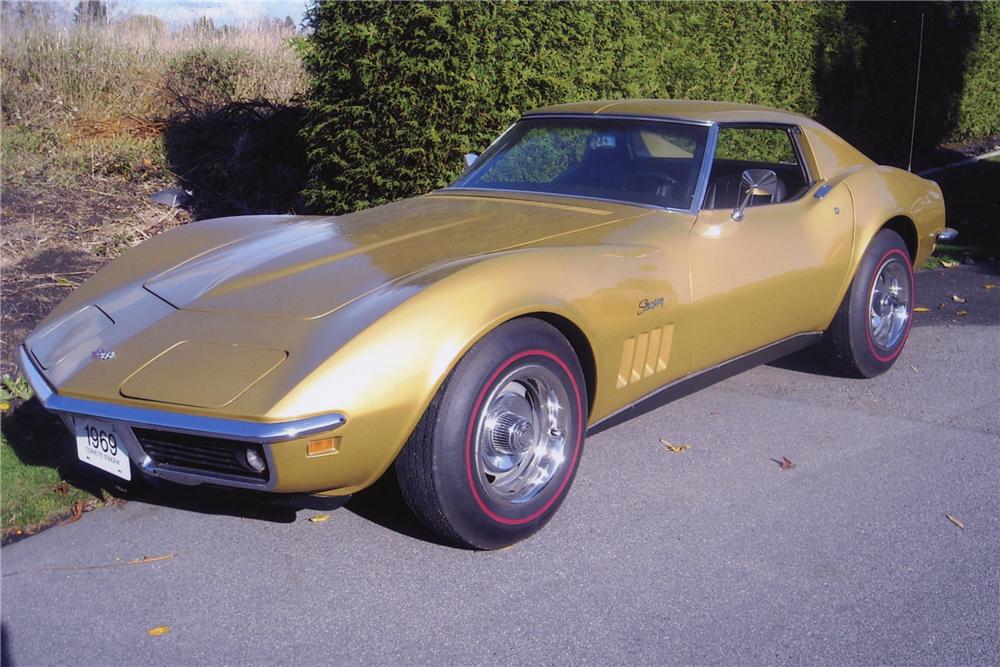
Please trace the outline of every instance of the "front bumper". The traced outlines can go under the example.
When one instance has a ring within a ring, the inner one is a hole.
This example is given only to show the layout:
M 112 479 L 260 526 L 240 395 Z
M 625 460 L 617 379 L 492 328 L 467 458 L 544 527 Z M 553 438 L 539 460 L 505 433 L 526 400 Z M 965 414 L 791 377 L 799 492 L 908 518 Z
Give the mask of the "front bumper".
M 141 407 L 127 406 L 62 396 L 53 389 L 38 369 L 24 345 L 18 349 L 18 362 L 24 376 L 45 408 L 61 416 L 70 428 L 74 416 L 89 417 L 109 421 L 121 426 L 129 458 L 143 474 L 186 485 L 208 484 L 273 492 L 320 490 L 295 487 L 295 483 L 281 478 L 283 467 L 276 452 L 276 445 L 290 444 L 308 439 L 312 436 L 331 433 L 346 423 L 346 417 L 338 412 L 284 422 L 259 422 L 193 415 Z M 257 445 L 263 450 L 269 474 L 266 480 L 204 470 L 156 461 L 143 448 L 134 432 L 135 428 L 147 429 Z

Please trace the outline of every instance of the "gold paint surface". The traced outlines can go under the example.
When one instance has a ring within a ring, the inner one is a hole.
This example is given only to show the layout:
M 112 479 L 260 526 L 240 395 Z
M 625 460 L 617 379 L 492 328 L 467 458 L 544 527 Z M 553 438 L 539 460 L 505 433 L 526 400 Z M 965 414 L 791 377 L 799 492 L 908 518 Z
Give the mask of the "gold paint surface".
M 216 408 L 227 405 L 282 363 L 287 355 L 286 351 L 254 346 L 184 341 L 165 350 L 140 368 L 123 382 L 120 391 L 124 397 L 193 407 Z M 188 382 L 162 382 L 165 376 L 188 378 Z
M 159 234 L 110 263 L 59 305 L 25 342 L 33 356 L 52 362 L 43 374 L 59 395 L 193 415 L 276 423 L 339 411 L 348 419 L 336 432 L 270 445 L 278 491 L 350 493 L 370 485 L 392 463 L 444 379 L 472 346 L 491 330 L 514 317 L 541 315 L 583 340 L 581 352 L 595 379 L 589 417 L 592 424 L 663 386 L 712 365 L 796 333 L 824 330 L 830 323 L 873 236 L 891 219 L 907 219 L 917 233 L 916 266 L 933 250 L 935 235 L 944 225 L 944 205 L 937 185 L 900 170 L 876 165 L 820 125 L 794 114 L 744 105 L 636 100 L 583 103 L 547 109 L 562 112 L 651 115 L 718 122 L 789 122 L 803 127 L 804 158 L 818 180 L 797 200 L 748 208 L 742 222 L 732 222 L 729 211 L 681 212 L 544 194 L 439 192 L 344 216 L 248 216 L 196 222 Z M 94 305 L 114 323 L 102 329 L 98 317 L 82 341 L 71 337 L 73 314 Z M 307 442 L 333 436 L 343 439 L 338 455 L 306 457 Z M 638 303 L 663 298 L 663 306 L 637 315 Z M 98 361 L 90 355 L 98 347 L 116 351 L 113 359 Z M 813 196 L 824 183 L 833 187 L 821 200 Z

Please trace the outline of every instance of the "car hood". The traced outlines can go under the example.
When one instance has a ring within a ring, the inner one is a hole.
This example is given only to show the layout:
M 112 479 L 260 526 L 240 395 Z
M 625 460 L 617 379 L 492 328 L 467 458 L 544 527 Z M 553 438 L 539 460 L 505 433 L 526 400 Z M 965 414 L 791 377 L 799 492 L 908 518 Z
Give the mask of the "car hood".
M 553 197 L 518 199 L 486 193 L 458 193 L 444 191 L 344 216 L 327 218 L 303 217 L 267 218 L 259 225 L 146 279 L 144 287 L 178 309 L 241 313 L 301 319 L 319 318 L 389 282 L 442 263 L 534 243 L 648 212 L 636 207 L 600 202 L 592 206 L 572 205 Z

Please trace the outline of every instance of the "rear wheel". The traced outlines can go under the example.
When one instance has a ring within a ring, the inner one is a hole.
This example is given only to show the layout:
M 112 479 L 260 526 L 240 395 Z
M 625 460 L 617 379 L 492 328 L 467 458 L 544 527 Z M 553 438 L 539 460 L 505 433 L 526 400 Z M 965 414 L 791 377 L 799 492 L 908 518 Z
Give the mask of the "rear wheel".
M 535 533 L 550 520 L 567 494 L 582 454 L 587 408 L 582 373 L 572 347 L 556 329 L 539 320 L 524 318 L 506 323 L 487 335 L 463 357 L 433 400 L 395 464 L 404 498 L 421 521 L 436 534 L 463 546 L 490 550 L 505 546 Z
M 838 370 L 857 377 L 874 377 L 888 370 L 899 356 L 908 335 L 912 319 L 915 285 L 911 259 L 906 246 L 901 237 L 893 231 L 884 229 L 876 234 L 860 263 L 848 292 L 824 338 L 824 346 L 828 360 Z

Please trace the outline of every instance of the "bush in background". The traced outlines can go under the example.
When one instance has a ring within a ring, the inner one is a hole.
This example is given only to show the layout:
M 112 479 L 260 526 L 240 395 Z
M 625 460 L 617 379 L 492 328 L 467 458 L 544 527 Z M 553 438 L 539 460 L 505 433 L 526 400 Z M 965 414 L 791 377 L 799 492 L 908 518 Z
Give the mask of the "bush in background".
M 905 164 L 916 62 L 919 14 L 928 13 L 917 136 L 923 151 L 944 139 L 1000 132 L 996 75 L 1000 3 L 969 4 L 717 3 L 572 2 L 384 3 L 380 2 L 314 3 L 307 20 L 314 31 L 302 51 L 311 79 L 304 132 L 311 174 L 305 197 L 313 206 L 335 212 L 351 211 L 444 186 L 461 171 L 461 154 L 480 150 L 521 113 L 536 106 L 580 100 L 638 97 L 713 99 L 766 104 L 820 118 L 877 159 Z

